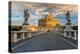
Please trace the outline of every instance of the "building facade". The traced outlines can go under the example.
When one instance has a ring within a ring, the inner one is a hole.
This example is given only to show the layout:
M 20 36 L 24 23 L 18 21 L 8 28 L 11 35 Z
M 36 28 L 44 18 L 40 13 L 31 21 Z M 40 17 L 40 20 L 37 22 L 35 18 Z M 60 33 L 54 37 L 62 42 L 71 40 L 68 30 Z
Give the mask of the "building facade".
M 58 25 L 60 25 L 60 20 L 56 18 L 55 19 L 51 13 L 47 15 L 47 17 L 46 15 L 44 19 L 40 19 L 38 23 L 39 27 L 40 27 L 39 30 L 44 31 L 52 30 L 52 28 Z

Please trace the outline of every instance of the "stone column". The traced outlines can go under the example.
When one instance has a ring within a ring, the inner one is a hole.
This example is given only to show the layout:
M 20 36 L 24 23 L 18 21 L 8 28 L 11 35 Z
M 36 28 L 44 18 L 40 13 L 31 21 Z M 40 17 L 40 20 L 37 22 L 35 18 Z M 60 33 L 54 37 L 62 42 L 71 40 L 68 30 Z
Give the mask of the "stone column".
M 28 38 L 29 34 L 28 32 L 24 33 L 26 34 L 26 38 Z
M 25 39 L 25 35 L 23 31 L 22 36 L 23 41 Z
M 68 38 L 72 37 L 71 36 L 71 32 L 69 30 L 69 34 Z
M 66 37 L 66 31 L 64 31 L 64 37 Z
M 74 40 L 77 40 L 77 34 L 75 30 L 74 33 Z
M 29 38 L 33 37 L 31 36 L 31 32 L 29 32 Z
M 13 41 L 14 43 L 18 41 L 17 37 L 17 33 L 14 33 L 13 37 Z

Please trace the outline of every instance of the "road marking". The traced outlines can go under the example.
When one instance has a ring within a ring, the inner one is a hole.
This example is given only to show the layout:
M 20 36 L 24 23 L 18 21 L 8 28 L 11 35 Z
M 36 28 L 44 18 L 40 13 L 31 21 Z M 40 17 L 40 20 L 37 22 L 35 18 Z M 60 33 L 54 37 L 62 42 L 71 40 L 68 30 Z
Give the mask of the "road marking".
M 76 45 L 69 41 L 59 36 L 57 37 L 59 37 L 68 43 L 77 48 L 77 45 Z
M 13 50 L 29 42 L 30 41 L 32 40 L 29 40 L 16 46 L 11 49 Z
M 29 41 L 31 41 L 32 39 L 35 39 L 35 38 L 33 38 L 12 48 L 12 50 L 13 50 L 29 42 Z M 42 33 L 39 33 L 39 34 L 42 34 Z M 37 36 L 38 34 L 36 34 Z M 43 32 L 44 33 L 44 32 Z

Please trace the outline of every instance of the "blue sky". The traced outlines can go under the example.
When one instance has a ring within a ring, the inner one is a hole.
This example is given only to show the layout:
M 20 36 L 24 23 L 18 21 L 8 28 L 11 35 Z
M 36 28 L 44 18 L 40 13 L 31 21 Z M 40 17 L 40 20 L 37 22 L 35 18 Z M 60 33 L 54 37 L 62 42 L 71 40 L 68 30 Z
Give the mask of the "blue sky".
M 77 10 L 78 12 L 77 7 L 78 9 L 77 5 L 65 4 L 56 4 L 52 3 L 54 4 L 51 4 L 47 3 L 49 4 L 45 3 L 38 3 L 24 2 L 12 2 L 12 15 L 11 20 L 13 25 L 18 25 L 23 23 L 24 21 L 24 9 L 28 9 L 30 11 L 28 11 L 30 15 L 28 22 L 33 25 L 36 24 L 34 25 L 38 24 L 38 20 L 43 18 L 50 13 L 54 14 L 53 15 L 53 17 L 60 19 L 61 23 L 61 24 L 65 24 L 66 22 L 66 15 L 65 15 L 67 10 L 69 10 L 71 15 L 69 16 L 71 16 L 71 20 L 73 24 L 77 24 L 78 20 L 78 15 Z

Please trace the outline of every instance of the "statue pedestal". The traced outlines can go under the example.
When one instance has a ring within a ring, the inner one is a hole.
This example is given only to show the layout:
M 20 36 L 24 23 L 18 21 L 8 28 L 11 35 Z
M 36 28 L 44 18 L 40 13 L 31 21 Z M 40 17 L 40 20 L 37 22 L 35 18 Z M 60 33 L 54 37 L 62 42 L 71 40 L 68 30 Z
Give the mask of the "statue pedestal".
M 28 26 L 29 24 L 28 23 L 24 23 L 22 26 L 22 31 L 28 31 Z
M 72 30 L 72 29 L 71 25 L 65 25 L 65 30 Z
M 70 31 L 73 30 L 71 25 L 65 25 L 65 29 L 64 30 L 65 32 L 63 33 L 66 33 L 66 37 L 71 38 L 71 34 L 72 35 Z

